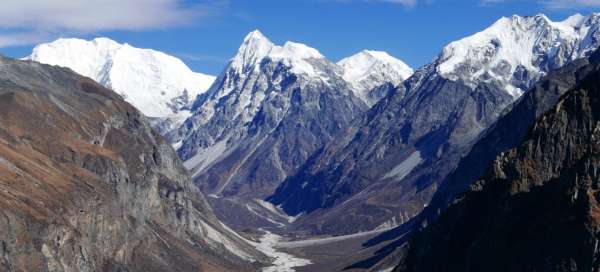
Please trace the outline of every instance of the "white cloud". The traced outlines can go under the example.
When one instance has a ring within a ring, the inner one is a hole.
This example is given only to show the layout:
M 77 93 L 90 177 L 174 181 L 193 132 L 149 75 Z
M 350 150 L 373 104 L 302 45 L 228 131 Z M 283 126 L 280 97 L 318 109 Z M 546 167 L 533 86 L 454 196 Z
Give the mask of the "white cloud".
M 349 3 L 354 2 L 370 2 L 374 3 L 378 2 L 398 4 L 408 7 L 415 7 L 418 1 L 416 0 L 333 0 L 333 1 Z M 325 0 L 328 1 L 332 1 L 330 0 Z
M 23 32 L 21 33 L 14 33 L 0 34 L 0 48 L 14 46 L 26 45 L 36 43 L 42 42 L 48 38 L 48 33 L 32 32 Z
M 536 2 L 542 5 L 546 8 L 553 9 L 566 9 L 589 8 L 593 8 L 600 7 L 600 0 L 528 0 L 531 2 Z M 514 2 L 510 0 L 481 0 L 480 3 L 485 6 L 501 3 Z
M 410 7 L 414 6 L 417 4 L 417 0 L 378 0 L 376 1 L 383 2 L 395 3 Z
M 547 7 L 553 9 L 572 9 L 586 7 L 590 8 L 595 7 L 600 7 L 600 0 L 549 0 L 545 1 L 540 1 Z
M 482 0 L 479 2 L 483 5 L 488 6 L 486 5 L 491 5 L 499 3 L 507 2 L 507 0 Z
M 219 12 L 220 8 L 228 0 L 213 0 L 193 3 L 189 3 L 184 0 L 41 0 L 2 0 L 0 8 L 0 30 L 13 32 L 18 31 L 22 32 L 15 34 L 0 34 L 0 47 L 38 42 L 41 37 L 40 32 L 51 33 L 69 32 L 82 33 L 98 31 L 121 30 L 140 30 L 159 29 L 190 24 Z
M 111 30 L 115 29 L 126 30 L 135 30 L 161 28 L 176 25 L 186 24 L 199 17 L 209 15 L 213 6 L 206 4 L 187 5 L 180 0 L 57 0 L 3 0 L 0 12 L 0 27 L 10 28 L 17 27 L 29 27 L 39 29 L 64 29 L 86 31 Z

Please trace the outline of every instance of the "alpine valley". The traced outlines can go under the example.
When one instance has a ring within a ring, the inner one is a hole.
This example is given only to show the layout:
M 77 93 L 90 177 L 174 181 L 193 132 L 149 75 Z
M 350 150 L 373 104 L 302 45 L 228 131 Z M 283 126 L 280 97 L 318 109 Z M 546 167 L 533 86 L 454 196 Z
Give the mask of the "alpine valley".
M 595 14 L 587 17 L 575 15 L 562 22 L 553 22 L 544 16 L 502 18 L 483 31 L 450 44 L 444 48 L 435 61 L 417 70 L 414 75 L 374 106 L 306 162 L 297 173 L 288 178 L 268 199 L 291 215 L 306 214 L 294 222 L 294 228 L 308 230 L 314 233 L 343 234 L 393 226 L 407 222 L 427 205 L 440 184 L 483 132 L 498 120 L 505 110 L 536 82 L 551 71 L 579 58 L 589 55 L 597 48 L 599 17 Z
M 19 60 L 0 57 L 0 242 L 0 271 L 600 271 L 598 169 L 600 98 L 600 14 L 576 15 L 555 22 L 544 15 L 503 17 L 482 31 L 447 44 L 432 62 L 414 69 L 386 52 L 366 49 L 335 62 L 308 45 L 290 41 L 277 45 L 257 29 L 240 38 L 241 44 L 218 76 L 192 71 L 180 58 L 104 38 L 89 40 L 65 38 L 35 46 L 29 56 Z

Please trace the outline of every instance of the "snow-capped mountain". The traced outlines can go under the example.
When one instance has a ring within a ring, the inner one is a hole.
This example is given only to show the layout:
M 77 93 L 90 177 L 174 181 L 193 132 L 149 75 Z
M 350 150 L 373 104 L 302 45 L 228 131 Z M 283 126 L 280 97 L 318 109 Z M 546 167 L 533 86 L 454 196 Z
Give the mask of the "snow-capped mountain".
M 180 141 L 178 152 L 195 177 L 196 182 L 204 192 L 217 195 L 249 195 L 260 198 L 272 193 L 273 189 L 290 173 L 294 171 L 318 148 L 332 138 L 335 133 L 347 126 L 351 120 L 366 110 L 366 105 L 354 95 L 349 85 L 342 77 L 343 73 L 341 68 L 328 60 L 315 49 L 299 43 L 287 42 L 282 46 L 275 45 L 258 31 L 253 31 L 246 36 L 238 51 L 210 89 L 193 103 L 193 116 L 187 119 L 174 138 Z
M 586 17 L 580 14 L 574 15 L 561 22 L 554 22 L 544 15 L 540 14 L 532 17 L 521 17 L 516 15 L 510 18 L 503 17 L 487 29 L 466 38 L 453 42 L 444 48 L 438 60 L 437 70 L 443 77 L 456 81 L 461 80 L 474 88 L 479 82 L 494 81 L 499 81 L 514 98 L 520 96 L 531 84 L 549 71 L 560 67 L 573 60 L 587 55 L 598 46 L 600 35 L 598 31 L 600 17 L 596 13 Z
M 190 115 L 189 108 L 196 96 L 206 91 L 214 81 L 214 76 L 193 72 L 179 59 L 155 50 L 135 48 L 127 44 L 121 44 L 107 38 L 97 38 L 90 41 L 80 39 L 70 38 L 68 39 L 59 39 L 53 42 L 37 45 L 28 59 L 48 64 L 67 67 L 80 74 L 91 78 L 103 85 L 112 89 L 147 116 L 168 121 L 165 130 L 177 126 Z
M 260 61 L 268 58 L 274 62 L 278 62 L 291 68 L 291 72 L 297 74 L 326 80 L 328 75 L 314 66 L 314 63 L 326 58 L 320 52 L 303 44 L 288 41 L 282 46 L 275 45 L 270 41 L 259 31 L 255 30 L 247 35 L 236 56 L 231 61 L 231 68 L 236 68 L 238 72 L 242 73 L 247 72 L 251 69 L 259 68 Z
M 597 111 L 600 107 L 600 87 L 599 54 L 593 53 L 589 61 L 577 61 L 577 67 L 567 67 L 554 72 L 534 89 L 529 90 L 512 111 L 517 114 L 499 127 L 510 139 L 496 138 L 485 145 L 501 143 L 506 149 L 486 159 L 486 166 L 474 184 L 457 198 L 450 200 L 452 204 L 447 210 L 433 209 L 441 215 L 427 224 L 418 224 L 423 227 L 409 235 L 401 235 L 399 231 L 391 235 L 402 238 L 411 237 L 408 245 L 404 244 L 394 252 L 388 248 L 385 254 L 405 257 L 394 270 L 398 272 L 465 271 L 589 271 L 598 270 L 596 259 L 600 258 L 595 242 L 599 217 L 595 214 L 600 203 L 595 192 L 600 176 L 600 172 L 592 170 L 600 164 L 597 154 L 599 132 L 596 126 L 600 121 Z M 511 138 L 516 127 L 519 137 Z M 386 240 L 392 244 L 390 235 L 386 235 Z M 519 116 L 529 116 L 524 121 Z
M 288 178 L 268 200 L 279 206 L 290 215 L 305 214 L 294 223 L 296 228 L 339 234 L 352 233 L 405 222 L 421 211 L 443 180 L 482 132 L 495 123 L 503 111 L 544 75 L 578 58 L 586 56 L 598 48 L 600 20 L 596 13 L 589 16 L 574 15 L 561 22 L 553 22 L 543 15 L 528 17 L 515 16 L 501 19 L 481 32 L 447 45 L 435 61 L 419 69 L 389 96 L 385 97 L 344 132 L 340 133 L 306 163 L 299 172 Z
M 302 85 L 311 84 L 326 84 L 329 80 L 331 75 L 338 76 L 340 72 L 339 68 L 332 64 L 315 49 L 299 43 L 287 42 L 282 46 L 275 45 L 257 30 L 247 35 L 234 58 L 230 62 L 224 73 L 218 77 L 214 86 L 208 91 L 206 95 L 195 102 L 195 110 L 194 119 L 196 123 L 211 119 L 217 103 L 221 103 L 220 98 L 230 95 L 238 99 L 227 109 L 227 113 L 232 120 L 239 118 L 245 122 L 251 121 L 258 111 L 263 101 L 266 97 L 266 91 L 270 88 L 268 79 L 263 79 L 265 73 L 274 72 L 283 72 L 285 67 L 285 71 L 303 79 L 298 82 Z M 273 67 L 273 71 L 262 71 L 264 59 L 280 67 Z M 285 75 L 273 75 L 277 77 Z
M 350 83 L 356 95 L 364 101 L 370 106 L 374 104 L 380 99 L 388 93 L 377 92 L 378 88 L 386 84 L 390 84 L 395 87 L 408 78 L 413 74 L 413 69 L 400 60 L 391 56 L 387 52 L 364 50 L 356 54 L 341 60 L 337 63 L 343 70 L 343 78 Z

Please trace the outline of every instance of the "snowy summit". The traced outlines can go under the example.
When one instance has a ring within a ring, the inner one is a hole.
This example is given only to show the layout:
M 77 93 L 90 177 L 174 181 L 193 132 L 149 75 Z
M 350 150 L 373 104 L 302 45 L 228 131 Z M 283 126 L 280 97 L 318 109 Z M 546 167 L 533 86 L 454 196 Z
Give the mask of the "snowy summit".
M 344 128 L 357 116 L 366 110 L 367 106 L 355 95 L 343 77 L 342 68 L 326 58 L 317 50 L 303 44 L 288 41 L 281 45 L 275 45 L 259 31 L 252 31 L 245 37 L 238 50 L 208 91 L 194 102 L 192 116 L 186 120 L 172 140 L 176 145 L 178 153 L 199 184 L 206 184 L 198 180 L 210 177 L 211 184 L 202 188 L 206 192 L 219 196 L 230 195 L 251 186 L 256 198 L 263 199 L 269 190 L 265 184 L 258 185 L 260 180 L 274 180 L 267 186 L 274 186 L 295 168 L 294 163 L 304 159 L 339 130 Z M 237 166 L 231 171 L 212 172 L 226 162 Z
M 315 49 L 302 44 L 288 41 L 282 46 L 278 46 L 274 44 L 259 31 L 256 30 L 249 33 L 245 38 L 236 55 L 231 61 L 230 65 L 239 69 L 238 72 L 245 72 L 250 66 L 258 70 L 260 61 L 267 58 L 275 62 L 280 62 L 292 68 L 291 72 L 305 75 L 318 77 L 319 75 L 310 63 L 309 59 L 324 59 L 325 57 Z
M 387 52 L 364 50 L 356 54 L 341 60 L 337 63 L 344 70 L 343 78 L 350 83 L 357 96 L 370 105 L 374 104 L 375 100 L 369 97 L 369 92 L 383 84 L 390 83 L 396 86 L 408 78 L 413 74 L 413 69 L 400 60 L 391 56 Z
M 599 17 L 597 13 L 587 16 L 576 14 L 561 22 L 553 22 L 544 14 L 529 17 L 513 16 L 511 18 L 503 17 L 486 29 L 469 37 L 453 42 L 446 46 L 438 59 L 437 72 L 446 78 L 453 80 L 461 80 L 474 87 L 479 82 L 488 82 L 493 79 L 499 81 L 513 97 L 519 97 L 527 88 L 528 84 L 516 84 L 524 81 L 513 79 L 527 77 L 525 81 L 534 81 L 551 70 L 562 66 L 575 59 L 589 55 L 598 45 L 598 38 Z
M 215 80 L 214 76 L 193 72 L 178 58 L 150 49 L 139 49 L 126 44 L 121 44 L 107 38 L 97 38 L 90 41 L 79 39 L 71 38 L 69 39 L 59 39 L 53 42 L 37 45 L 28 59 L 48 64 L 61 66 L 70 68 L 80 74 L 91 78 L 103 85 L 113 89 L 148 117 L 154 117 L 168 119 L 173 122 L 175 126 L 190 115 L 189 107 L 198 94 L 205 92 Z

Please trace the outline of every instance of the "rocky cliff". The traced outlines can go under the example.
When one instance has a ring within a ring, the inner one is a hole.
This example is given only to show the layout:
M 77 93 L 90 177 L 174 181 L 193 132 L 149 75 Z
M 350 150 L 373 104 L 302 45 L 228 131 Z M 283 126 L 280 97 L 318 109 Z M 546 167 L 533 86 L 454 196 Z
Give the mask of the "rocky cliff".
M 441 214 L 437 221 L 423 229 L 413 237 L 403 262 L 395 271 L 597 271 L 599 267 L 598 240 L 600 236 L 600 205 L 598 196 L 600 156 L 600 72 L 594 70 L 561 98 L 556 105 L 540 117 L 529 130 L 520 145 L 502 153 L 495 159 L 482 179 L 473 184 L 468 192 Z
M 148 124 L 146 118 L 118 95 L 87 78 L 77 75 L 68 69 L 48 66 L 33 62 L 0 58 L 0 244 L 0 270 L 11 271 L 232 271 L 255 270 L 254 263 L 263 257 L 242 239 L 222 225 L 216 219 L 203 196 L 193 184 L 174 151 Z
M 484 174 L 490 164 L 501 152 L 518 146 L 526 135 L 531 125 L 535 122 L 537 118 L 553 107 L 562 95 L 574 87 L 585 77 L 600 70 L 600 52 L 596 52 L 589 57 L 577 60 L 562 68 L 552 72 L 538 83 L 510 107 L 506 110 L 504 115 L 481 135 L 470 151 L 461 159 L 456 168 L 441 184 L 428 207 L 420 217 L 420 221 L 431 221 L 452 202 L 456 196 L 468 190 L 469 186 Z

